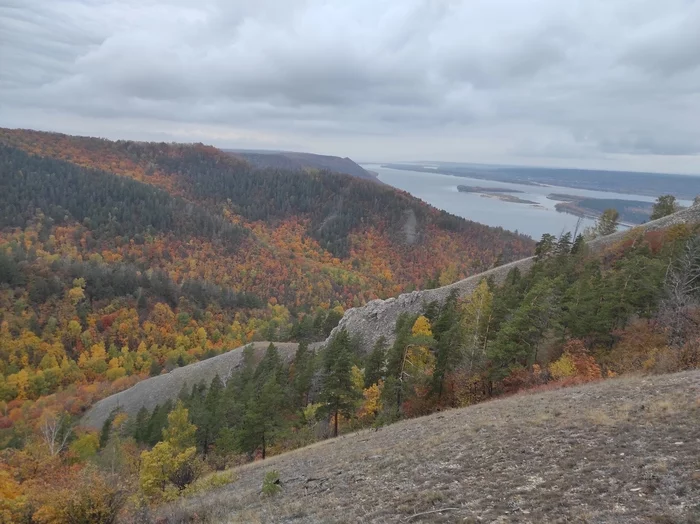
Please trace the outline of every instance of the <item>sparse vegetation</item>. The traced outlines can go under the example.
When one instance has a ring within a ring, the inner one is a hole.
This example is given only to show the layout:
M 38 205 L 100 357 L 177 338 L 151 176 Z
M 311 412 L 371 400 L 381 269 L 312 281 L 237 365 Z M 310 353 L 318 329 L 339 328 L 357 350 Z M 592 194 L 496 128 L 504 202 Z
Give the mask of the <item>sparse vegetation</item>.
M 661 376 L 620 378 L 571 388 L 515 396 L 388 426 L 377 432 L 368 429 L 236 469 L 240 478 L 226 489 L 163 506 L 153 518 L 169 524 L 188 523 L 194 514 L 203 522 L 276 522 L 295 523 L 348 522 L 443 522 L 515 521 L 526 523 L 566 521 L 624 523 L 669 522 L 692 523 L 700 512 L 700 482 L 697 443 L 700 438 L 700 371 Z M 285 487 L 271 506 L 259 499 L 260 479 L 270 467 L 276 468 Z

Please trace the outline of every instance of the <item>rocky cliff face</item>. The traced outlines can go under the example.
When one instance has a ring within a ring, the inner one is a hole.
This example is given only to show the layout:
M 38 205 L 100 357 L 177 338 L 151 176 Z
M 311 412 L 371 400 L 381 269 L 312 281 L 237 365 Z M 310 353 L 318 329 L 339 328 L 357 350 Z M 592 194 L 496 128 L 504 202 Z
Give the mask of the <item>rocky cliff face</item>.
M 509 271 L 516 267 L 522 272 L 528 272 L 536 259 L 532 257 L 510 263 L 470 277 L 447 286 L 430 290 L 416 291 L 384 300 L 374 300 L 359 308 L 353 308 L 347 311 L 336 328 L 331 333 L 329 339 L 342 329 L 347 329 L 350 334 L 361 338 L 363 352 L 369 352 L 377 340 L 383 335 L 389 343 L 393 342 L 395 322 L 402 312 L 417 314 L 422 311 L 425 305 L 433 301 L 443 302 L 453 289 L 457 290 L 460 297 L 469 296 L 484 278 L 493 277 L 497 283 L 503 282 Z M 588 244 L 590 249 L 599 251 L 629 236 L 634 236 L 644 231 L 663 229 L 676 224 L 700 224 L 700 206 L 696 205 L 664 218 L 627 230 L 594 240 Z M 318 348 L 326 342 L 317 344 Z

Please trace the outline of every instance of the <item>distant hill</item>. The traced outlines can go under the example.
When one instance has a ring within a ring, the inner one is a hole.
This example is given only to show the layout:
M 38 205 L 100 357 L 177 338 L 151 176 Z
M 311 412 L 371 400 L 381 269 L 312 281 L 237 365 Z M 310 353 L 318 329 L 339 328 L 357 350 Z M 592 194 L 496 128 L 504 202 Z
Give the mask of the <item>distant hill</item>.
M 513 166 L 427 162 L 423 164 L 395 163 L 384 164 L 383 167 L 395 169 L 445 174 L 460 177 L 529 185 L 544 185 L 641 195 L 656 197 L 669 193 L 680 199 L 693 200 L 700 192 L 700 176 L 635 172 Z
M 252 150 L 235 150 L 227 149 L 226 151 L 246 160 L 256 167 L 261 168 L 269 168 L 291 170 L 324 170 L 349 175 L 368 180 L 378 181 L 377 177 L 360 166 L 350 159 L 333 156 L 296 152 Z
M 697 443 L 700 438 L 700 370 L 670 375 L 623 378 L 541 393 L 519 395 L 394 424 L 377 431 L 368 429 L 233 469 L 233 482 L 224 487 L 180 500 L 158 509 L 151 522 L 172 524 L 193 521 L 295 523 L 351 522 L 416 523 L 439 522 L 595 522 L 599 523 L 696 522 L 700 509 L 700 484 L 697 471 Z M 265 472 L 278 471 L 281 491 L 270 501 L 259 494 Z

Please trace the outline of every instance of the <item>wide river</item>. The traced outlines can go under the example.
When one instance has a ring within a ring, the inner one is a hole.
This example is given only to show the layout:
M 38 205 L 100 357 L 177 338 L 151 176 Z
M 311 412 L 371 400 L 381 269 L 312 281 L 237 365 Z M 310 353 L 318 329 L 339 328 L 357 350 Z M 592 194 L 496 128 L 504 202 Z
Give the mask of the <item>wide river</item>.
M 596 191 L 554 186 L 535 186 L 453 176 L 441 174 L 399 170 L 382 167 L 378 164 L 362 164 L 363 168 L 378 173 L 380 181 L 408 192 L 418 198 L 438 208 L 473 221 L 514 231 L 529 235 L 537 240 L 545 233 L 557 235 L 569 231 L 574 231 L 579 219 L 573 215 L 556 211 L 555 207 L 556 201 L 546 198 L 551 193 L 560 193 L 610 199 L 638 200 L 653 202 L 654 198 L 645 196 Z M 522 199 L 537 202 L 537 205 L 505 202 L 495 198 L 484 197 L 477 193 L 462 193 L 457 190 L 457 185 L 506 188 L 523 192 L 512 194 Z M 581 228 L 593 225 L 594 221 L 589 219 L 583 219 Z

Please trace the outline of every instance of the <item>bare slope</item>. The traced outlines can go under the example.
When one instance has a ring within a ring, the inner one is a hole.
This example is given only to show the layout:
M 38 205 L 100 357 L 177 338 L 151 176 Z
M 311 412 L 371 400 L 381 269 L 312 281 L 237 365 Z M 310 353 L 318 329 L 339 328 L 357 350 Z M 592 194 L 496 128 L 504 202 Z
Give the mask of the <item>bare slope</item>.
M 375 432 L 362 431 L 236 469 L 237 480 L 228 486 L 163 508 L 157 516 L 160 523 L 200 522 L 279 522 L 292 523 L 349 522 L 499 522 L 692 523 L 700 516 L 700 371 L 661 376 L 620 378 L 578 387 L 511 397 L 398 423 Z M 260 498 L 260 485 L 265 472 L 275 470 L 280 474 L 282 490 L 273 500 Z
M 242 363 L 243 346 L 212 358 L 175 369 L 169 373 L 144 380 L 126 390 L 108 397 L 98 402 L 88 410 L 82 419 L 81 424 L 90 427 L 99 428 L 116 407 L 133 417 L 137 414 L 141 407 L 145 407 L 150 410 L 170 399 L 175 399 L 185 385 L 190 388 L 201 381 L 208 385 L 217 374 L 225 381 Z M 275 343 L 282 356 L 290 359 L 296 350 L 298 344 L 292 343 Z M 270 342 L 256 342 L 252 343 L 256 350 L 256 356 L 260 356 L 268 346 Z

